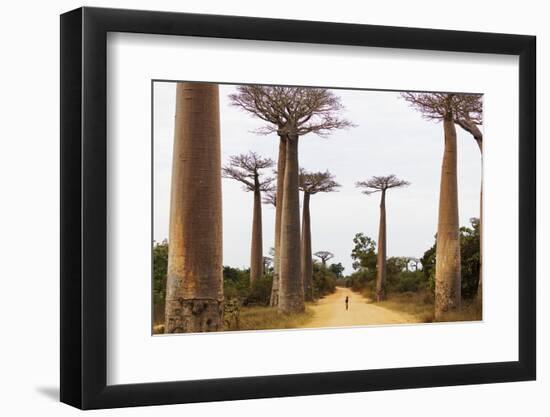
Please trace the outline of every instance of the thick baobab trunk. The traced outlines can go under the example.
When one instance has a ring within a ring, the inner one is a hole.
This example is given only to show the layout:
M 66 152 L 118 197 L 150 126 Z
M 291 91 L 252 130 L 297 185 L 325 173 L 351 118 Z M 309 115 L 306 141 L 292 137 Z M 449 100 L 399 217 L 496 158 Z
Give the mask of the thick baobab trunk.
M 222 236 L 220 131 L 218 86 L 214 84 L 192 83 L 178 83 L 176 93 L 176 109 L 172 172 L 167 283 L 165 318 L 165 333 L 217 331 L 222 329 L 223 318 Z
M 301 248 L 301 254 L 302 258 L 301 265 L 301 273 L 304 285 L 304 297 L 306 301 L 313 301 L 313 272 L 312 259 L 311 236 L 311 231 L 310 212 L 309 208 L 310 204 L 310 195 L 308 192 L 304 192 L 303 206 L 302 223 Z
M 441 176 L 439 207 L 439 215 L 436 248 L 435 304 L 435 319 L 440 320 L 445 312 L 451 309 L 459 308 L 461 303 L 461 267 L 457 185 L 457 142 L 455 125 L 452 119 L 447 117 L 444 121 L 445 142 Z
M 379 232 L 378 241 L 377 264 L 376 296 L 377 301 L 383 301 L 386 297 L 386 220 L 385 199 L 386 191 L 382 190 L 381 194 L 380 209 Z
M 258 179 L 256 177 L 255 181 L 256 188 L 254 192 L 254 204 L 253 217 L 252 234 L 251 249 L 250 272 L 250 283 L 252 287 L 258 279 L 262 277 L 263 273 L 263 254 L 262 231 L 262 218 L 261 197 L 261 193 L 259 187 Z
M 303 311 L 305 307 L 303 285 L 301 274 L 300 249 L 300 229 L 299 184 L 298 145 L 298 136 L 288 136 L 286 147 L 286 158 L 284 180 L 284 188 L 282 205 L 281 226 L 280 260 L 279 281 L 279 301 L 278 308 L 280 312 L 285 313 Z
M 280 248 L 281 222 L 283 201 L 284 189 L 284 177 L 286 157 L 286 140 L 284 137 L 280 137 L 277 170 L 276 199 L 275 197 L 276 211 L 275 222 L 274 241 L 273 276 L 273 281 L 270 302 L 270 306 L 277 306 L 279 298 L 279 281 L 280 259 Z

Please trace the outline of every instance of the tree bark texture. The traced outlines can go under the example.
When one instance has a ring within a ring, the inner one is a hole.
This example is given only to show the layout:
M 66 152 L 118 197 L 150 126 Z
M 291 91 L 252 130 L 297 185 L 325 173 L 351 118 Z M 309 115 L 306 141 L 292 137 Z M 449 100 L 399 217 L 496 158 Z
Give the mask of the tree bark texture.
M 279 279 L 279 299 L 278 310 L 283 313 L 298 312 L 305 310 L 303 282 L 301 275 L 300 240 L 300 221 L 299 188 L 298 141 L 298 136 L 288 136 L 286 147 L 286 158 L 284 180 L 284 187 L 281 222 L 280 264 Z
M 480 196 L 480 217 L 479 224 L 480 256 L 480 261 L 479 259 L 480 265 L 478 286 L 475 298 L 475 302 L 476 302 L 478 306 L 482 306 L 483 292 L 483 287 L 482 283 L 483 279 L 483 185 L 481 185 Z
M 166 303 L 165 316 L 165 333 L 220 331 L 223 325 L 222 227 L 222 213 L 219 96 L 218 85 L 199 83 L 178 83 L 176 90 L 176 110 L 172 170 Z
M 270 302 L 270 306 L 277 306 L 279 298 L 279 281 L 280 259 L 280 248 L 281 222 L 283 201 L 284 189 L 284 179 L 286 156 L 286 141 L 285 137 L 280 137 L 277 170 L 277 175 L 275 208 L 276 212 L 275 220 L 274 243 L 273 272 L 273 281 Z
M 461 300 L 461 265 L 457 185 L 457 144 L 456 129 L 452 118 L 446 117 L 444 123 L 445 141 L 441 175 L 438 227 L 436 245 L 435 306 L 435 319 L 440 320 L 445 312 L 451 309 L 460 308 Z
M 386 216 L 385 201 L 386 191 L 382 190 L 381 194 L 380 209 L 379 230 L 378 241 L 377 264 L 376 296 L 377 301 L 383 301 L 386 297 Z
M 310 206 L 310 194 L 304 191 L 302 222 L 301 249 L 302 260 L 301 267 L 301 273 L 304 285 L 304 297 L 306 301 L 313 301 L 313 269 L 312 258 L 311 235 Z
M 258 181 L 256 178 L 256 188 L 254 192 L 254 200 L 253 219 L 252 232 L 251 249 L 250 272 L 250 283 L 252 287 L 255 284 L 257 280 L 263 276 L 263 253 L 262 230 L 262 220 L 261 193 L 259 187 Z

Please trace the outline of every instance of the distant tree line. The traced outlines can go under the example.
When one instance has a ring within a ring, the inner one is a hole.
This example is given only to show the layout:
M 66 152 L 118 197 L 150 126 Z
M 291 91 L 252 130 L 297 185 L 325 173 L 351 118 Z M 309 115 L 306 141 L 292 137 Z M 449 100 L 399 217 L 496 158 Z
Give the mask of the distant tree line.
M 433 244 L 423 255 L 419 260 L 406 257 L 388 257 L 386 264 L 386 292 L 404 292 L 425 290 L 434 296 L 436 284 L 435 270 L 436 264 L 436 246 L 437 236 Z M 461 291 L 463 299 L 474 299 L 477 294 L 480 276 L 480 223 L 478 218 L 471 218 L 469 227 L 460 227 L 461 275 Z M 345 284 L 356 291 L 361 291 L 365 290 L 376 297 L 377 263 L 377 252 L 374 240 L 362 233 L 357 233 L 353 240 L 355 245 L 351 254 L 354 272 L 345 277 Z M 420 263 L 422 269 L 418 268 Z

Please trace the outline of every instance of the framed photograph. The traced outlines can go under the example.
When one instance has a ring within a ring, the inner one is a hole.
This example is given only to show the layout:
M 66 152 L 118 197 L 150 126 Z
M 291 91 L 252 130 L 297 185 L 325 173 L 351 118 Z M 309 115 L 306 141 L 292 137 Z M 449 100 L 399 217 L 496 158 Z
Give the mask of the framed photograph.
M 61 401 L 83 409 L 103 408 L 535 380 L 536 374 L 536 238 L 535 37 L 531 36 L 226 16 L 93 8 L 84 7 L 61 15 Z

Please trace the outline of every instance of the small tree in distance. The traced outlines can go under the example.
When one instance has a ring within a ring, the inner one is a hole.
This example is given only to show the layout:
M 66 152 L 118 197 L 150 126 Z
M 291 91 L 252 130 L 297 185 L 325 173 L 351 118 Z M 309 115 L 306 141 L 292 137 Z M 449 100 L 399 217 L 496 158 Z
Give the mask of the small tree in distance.
M 394 175 L 388 176 L 375 176 L 366 181 L 360 181 L 356 183 L 356 187 L 363 189 L 363 193 L 367 195 L 379 192 L 381 193 L 380 208 L 380 215 L 378 243 L 377 264 L 376 297 L 378 302 L 386 298 L 386 271 L 387 267 L 386 260 L 386 215 L 385 200 L 387 189 L 409 186 L 409 182 L 399 179 Z
M 318 257 L 321 261 L 323 267 L 326 268 L 327 262 L 329 260 L 333 258 L 334 256 L 334 254 L 328 251 L 318 251 L 314 253 L 314 256 Z
M 338 278 L 342 278 L 343 276 L 343 272 L 345 268 L 340 262 L 338 263 L 334 263 L 329 266 L 329 270 L 334 273 L 334 275 Z

